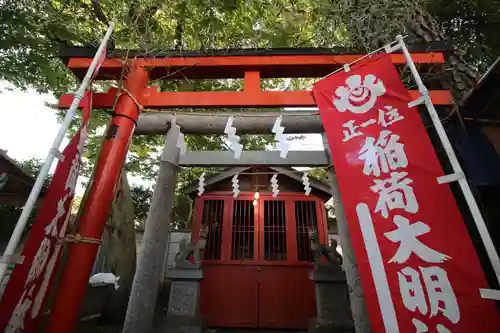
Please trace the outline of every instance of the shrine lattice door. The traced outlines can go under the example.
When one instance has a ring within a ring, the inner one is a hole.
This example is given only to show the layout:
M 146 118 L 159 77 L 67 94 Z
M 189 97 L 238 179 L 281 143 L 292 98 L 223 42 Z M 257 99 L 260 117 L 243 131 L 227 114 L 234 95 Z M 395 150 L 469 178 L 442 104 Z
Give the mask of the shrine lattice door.
M 195 239 L 201 224 L 208 225 L 209 231 L 206 248 L 203 254 L 204 278 L 201 285 L 200 310 L 209 326 L 239 327 L 282 328 L 307 329 L 309 320 L 316 315 L 315 306 L 314 284 L 309 279 L 309 273 L 312 267 L 309 234 L 310 229 L 317 229 L 323 243 L 327 240 L 324 205 L 320 199 L 290 194 L 281 195 L 277 198 L 267 195 L 261 195 L 256 206 L 253 205 L 253 195 L 249 193 L 240 195 L 236 200 L 226 194 L 209 194 L 197 199 L 193 238 Z

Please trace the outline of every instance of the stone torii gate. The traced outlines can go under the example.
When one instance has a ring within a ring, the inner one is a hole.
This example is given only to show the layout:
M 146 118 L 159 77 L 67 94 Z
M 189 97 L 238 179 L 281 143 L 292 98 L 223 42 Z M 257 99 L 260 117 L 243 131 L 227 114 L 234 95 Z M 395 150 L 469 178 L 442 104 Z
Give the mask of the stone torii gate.
M 234 125 L 240 134 L 268 134 L 278 113 L 263 112 L 261 117 L 247 117 L 239 113 L 218 114 L 207 121 L 206 115 L 181 113 L 176 115 L 164 113 L 139 112 L 154 109 L 181 108 L 237 108 L 316 107 L 311 91 L 261 91 L 259 80 L 269 78 L 320 78 L 359 58 L 361 54 L 321 49 L 267 49 L 202 52 L 176 52 L 122 60 L 125 53 L 116 52 L 103 63 L 96 79 L 123 80 L 123 87 L 94 95 L 93 109 L 112 109 L 118 99 L 105 138 L 87 200 L 83 205 L 80 231 L 81 237 L 100 238 L 130 141 L 133 134 L 166 134 L 157 181 L 148 216 L 144 238 L 144 248 L 140 257 L 125 322 L 124 332 L 147 332 L 151 330 L 168 230 L 168 221 L 172 208 L 172 200 L 176 186 L 178 166 L 226 166 L 243 165 L 332 166 L 329 149 L 324 137 L 325 152 L 290 152 L 287 159 L 281 159 L 278 152 L 243 152 L 241 160 L 235 160 L 230 152 L 189 152 L 180 158 L 176 143 L 179 132 L 196 135 L 221 134 L 229 115 L 235 117 Z M 88 279 L 98 248 L 97 244 L 77 243 L 70 246 L 70 260 L 61 278 L 60 288 L 55 299 L 47 332 L 54 333 L 74 331 L 80 305 L 85 293 Z M 370 328 L 358 272 L 343 210 L 334 169 L 330 166 L 329 175 L 344 256 L 345 268 L 350 291 L 351 307 L 357 332 L 367 332 Z M 150 81 L 169 79 L 222 79 L 226 78 L 244 78 L 244 89 L 238 92 L 160 92 L 157 87 L 147 87 Z M 283 116 L 282 126 L 286 127 L 286 133 L 324 133 L 318 113 L 302 112 Z M 447 47 L 443 42 L 410 47 L 413 60 L 422 66 L 444 64 Z M 71 71 L 78 77 L 83 76 L 91 61 L 92 50 L 80 49 L 67 49 L 61 53 Z M 451 92 L 444 90 L 431 90 L 430 94 L 435 106 L 447 107 L 451 105 Z M 395 65 L 404 65 L 405 59 L 402 54 L 394 53 L 390 55 Z M 74 96 L 66 95 L 60 99 L 59 107 L 68 108 Z M 419 91 L 411 91 L 414 98 L 419 96 Z M 124 66 L 128 74 L 123 78 Z

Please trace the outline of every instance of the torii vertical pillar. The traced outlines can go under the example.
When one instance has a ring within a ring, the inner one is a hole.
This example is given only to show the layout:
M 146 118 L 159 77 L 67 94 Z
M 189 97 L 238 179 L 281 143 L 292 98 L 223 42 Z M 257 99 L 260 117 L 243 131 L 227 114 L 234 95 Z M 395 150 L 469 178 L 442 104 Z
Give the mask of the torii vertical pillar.
M 180 128 L 173 120 L 166 136 L 164 148 L 161 158 L 159 172 L 148 214 L 143 241 L 143 247 L 140 254 L 129 301 L 122 333 L 135 333 L 139 332 L 150 333 L 153 327 L 153 321 L 160 282 L 167 240 L 168 240 L 170 219 L 173 203 L 174 193 L 177 183 L 177 178 L 179 158 L 179 149 L 176 144 L 180 132 Z
M 139 107 L 133 99 L 127 94 L 123 94 L 119 98 L 114 115 L 108 127 L 106 137 L 103 143 L 97 162 L 94 179 L 90 185 L 88 198 L 83 204 L 79 232 L 81 237 L 100 240 L 102 236 L 103 231 L 115 193 L 116 188 L 135 127 L 135 123 L 140 112 Z M 60 285 L 51 310 L 50 319 L 46 332 L 53 333 L 74 332 L 78 318 L 80 307 L 86 292 L 93 264 L 99 247 L 97 243 L 78 242 L 70 246 L 67 266 L 62 274 Z M 123 85 L 135 99 L 139 99 L 148 83 L 148 74 L 143 67 L 132 66 Z
M 331 190 L 340 239 L 340 244 L 342 248 L 343 264 L 349 289 L 350 302 L 354 325 L 356 333 L 367 333 L 371 331 L 370 323 L 358 269 L 350 236 L 347 225 L 347 220 L 344 212 L 344 208 L 342 203 L 336 174 L 333 167 L 328 168 L 328 178 Z M 331 151 L 325 134 L 323 132 L 322 136 L 324 149 L 331 164 L 332 164 Z

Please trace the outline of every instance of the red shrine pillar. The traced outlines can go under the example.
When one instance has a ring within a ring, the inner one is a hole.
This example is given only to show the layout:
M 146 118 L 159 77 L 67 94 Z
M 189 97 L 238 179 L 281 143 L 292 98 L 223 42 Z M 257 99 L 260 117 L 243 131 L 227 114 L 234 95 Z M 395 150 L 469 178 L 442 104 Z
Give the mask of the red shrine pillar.
M 116 188 L 135 126 L 140 111 L 134 100 L 125 92 L 119 99 L 110 125 L 107 131 L 97 163 L 94 180 L 91 185 L 87 200 L 84 203 L 80 221 L 80 236 L 95 239 L 101 239 L 105 223 L 107 219 Z M 86 292 L 89 279 L 99 245 L 85 242 L 80 242 L 70 245 L 69 260 L 61 278 L 61 282 L 51 311 L 49 324 L 46 333 L 67 333 L 74 332 L 82 302 Z M 131 95 L 138 99 L 148 83 L 148 74 L 143 67 L 131 66 L 130 71 L 124 85 Z

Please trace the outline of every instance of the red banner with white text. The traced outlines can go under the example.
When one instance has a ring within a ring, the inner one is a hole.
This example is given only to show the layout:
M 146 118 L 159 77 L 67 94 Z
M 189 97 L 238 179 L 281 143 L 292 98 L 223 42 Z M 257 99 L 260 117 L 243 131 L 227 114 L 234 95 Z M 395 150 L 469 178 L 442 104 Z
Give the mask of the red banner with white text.
M 63 151 L 64 160 L 58 162 L 53 178 L 44 197 L 42 206 L 27 240 L 22 253 L 24 257 L 23 263 L 15 266 L 0 304 L 0 332 L 38 332 L 39 325 L 45 301 L 50 289 L 59 261 L 63 244 L 60 240 L 64 237 L 69 220 L 71 204 L 74 194 L 81 161 L 81 155 L 84 151 L 91 106 L 91 93 L 86 93 L 83 100 L 83 109 L 82 126 Z
M 420 117 L 418 107 L 409 108 L 410 96 L 388 54 L 369 58 L 351 67 L 349 72 L 341 71 L 316 83 L 313 90 L 330 147 L 362 283 L 373 332 L 403 333 L 418 332 L 488 333 L 498 332 L 500 324 L 494 301 L 480 298 L 480 288 L 488 288 L 480 263 L 448 184 L 439 184 L 436 178 L 445 175 Z

